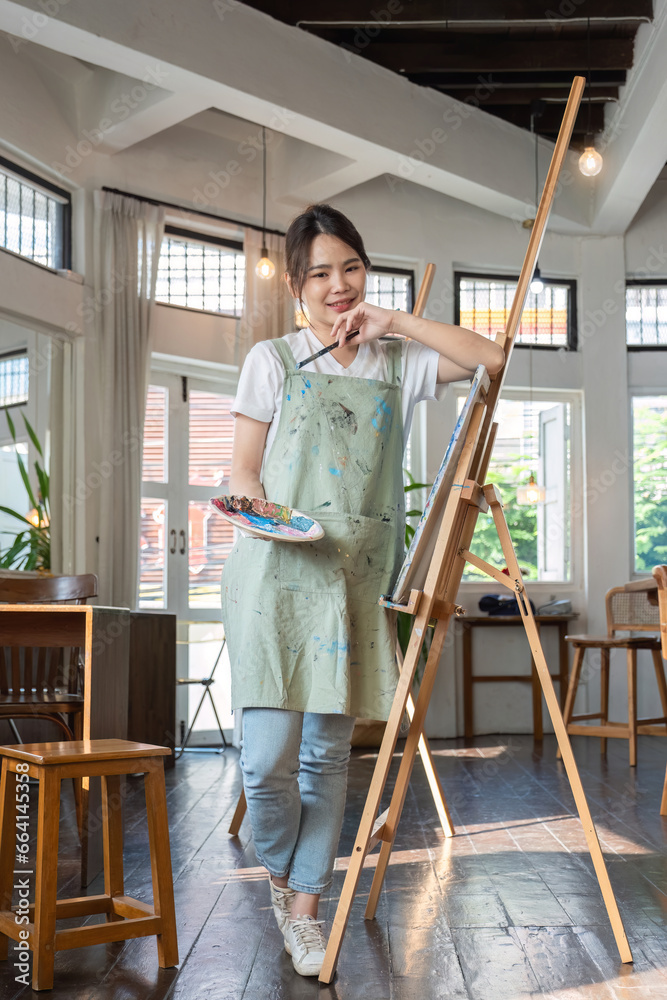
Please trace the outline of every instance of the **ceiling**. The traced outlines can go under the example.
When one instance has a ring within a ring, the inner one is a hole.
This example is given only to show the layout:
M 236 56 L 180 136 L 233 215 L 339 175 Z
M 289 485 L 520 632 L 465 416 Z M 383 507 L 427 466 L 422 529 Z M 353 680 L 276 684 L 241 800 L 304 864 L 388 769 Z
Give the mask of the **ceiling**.
M 307 0 L 246 0 L 247 5 L 401 74 L 414 83 L 480 106 L 487 112 L 528 130 L 534 112 L 536 132 L 552 140 L 556 137 L 574 74 L 587 75 L 590 64 L 590 86 L 574 127 L 572 147 L 581 147 L 587 133 L 597 134 L 605 128 L 605 107 L 616 103 L 633 61 L 635 36 L 640 25 L 653 19 L 653 0 L 555 0 L 552 10 L 539 0 L 415 0 L 405 3 L 394 0 L 382 5 L 361 0 L 331 0 L 323 10 Z
M 371 182 L 380 183 L 390 199 L 407 185 L 417 185 L 521 224 L 534 209 L 535 175 L 545 178 L 571 77 L 587 70 L 589 13 L 593 76 L 591 126 L 605 131 L 596 141 L 605 165 L 597 178 L 582 178 L 574 151 L 567 158 L 549 222 L 553 233 L 609 235 L 625 233 L 667 161 L 667 0 L 550 0 L 551 9 L 528 0 L 374 0 L 333 0 L 320 6 L 298 0 L 187 0 L 67 0 L 53 17 L 44 17 L 44 0 L 0 0 L 0 90 L 0 147 L 48 170 L 75 189 L 97 187 L 101 180 L 152 197 L 158 172 L 166 199 L 228 215 L 232 175 L 236 204 L 254 204 L 259 175 L 255 148 L 263 125 L 271 139 L 271 226 L 282 226 L 298 204 L 332 199 Z M 529 132 L 532 100 L 545 100 L 537 143 Z M 583 140 L 589 112 L 585 104 L 575 141 Z M 348 32 L 334 44 L 314 32 Z

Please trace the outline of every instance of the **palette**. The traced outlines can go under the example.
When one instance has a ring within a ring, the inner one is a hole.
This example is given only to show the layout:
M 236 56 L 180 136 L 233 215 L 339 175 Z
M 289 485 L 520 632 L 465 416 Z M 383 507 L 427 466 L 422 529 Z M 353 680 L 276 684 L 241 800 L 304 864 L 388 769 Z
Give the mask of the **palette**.
M 319 523 L 298 510 L 274 503 L 263 498 L 251 498 L 234 495 L 222 495 L 209 499 L 210 505 L 229 521 L 245 533 L 258 537 L 289 542 L 313 541 L 323 537 L 325 532 Z

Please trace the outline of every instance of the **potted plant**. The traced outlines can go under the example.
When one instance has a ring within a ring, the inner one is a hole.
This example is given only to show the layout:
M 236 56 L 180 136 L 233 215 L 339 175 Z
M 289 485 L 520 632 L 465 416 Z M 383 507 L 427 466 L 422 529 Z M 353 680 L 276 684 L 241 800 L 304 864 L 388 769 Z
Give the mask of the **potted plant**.
M 22 522 L 22 528 L 17 533 L 6 550 L 0 550 L 0 569 L 27 570 L 50 570 L 50 524 L 49 501 L 49 475 L 39 462 L 34 462 L 39 488 L 35 497 L 26 466 L 21 455 L 17 451 L 17 460 L 19 469 L 32 509 L 26 516 L 8 507 L 0 505 L 1 511 Z M 22 414 L 26 431 L 43 462 L 43 452 L 39 441 L 28 419 Z M 15 426 L 6 407 L 5 413 L 12 440 L 16 446 L 17 441 Z

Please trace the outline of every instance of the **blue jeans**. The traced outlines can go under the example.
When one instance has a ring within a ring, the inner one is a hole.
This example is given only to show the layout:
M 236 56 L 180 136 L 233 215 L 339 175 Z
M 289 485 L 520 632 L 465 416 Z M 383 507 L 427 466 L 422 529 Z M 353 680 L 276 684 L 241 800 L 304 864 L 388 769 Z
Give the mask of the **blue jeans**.
M 308 713 L 268 708 L 245 708 L 243 712 L 243 735 L 241 761 L 246 799 L 258 859 L 274 877 L 289 876 L 288 886 L 296 891 L 319 894 L 330 885 L 344 811 L 351 737 L 355 719 L 345 715 Z

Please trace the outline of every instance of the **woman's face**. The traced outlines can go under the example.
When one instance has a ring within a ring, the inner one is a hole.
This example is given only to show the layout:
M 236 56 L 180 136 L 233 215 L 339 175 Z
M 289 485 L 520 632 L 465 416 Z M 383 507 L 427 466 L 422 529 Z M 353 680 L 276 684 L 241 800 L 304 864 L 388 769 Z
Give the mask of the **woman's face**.
M 321 234 L 312 241 L 308 272 L 302 289 L 301 298 L 306 308 L 310 325 L 314 329 L 330 328 L 340 314 L 356 306 L 364 299 L 366 279 L 366 273 L 363 263 L 352 248 L 334 236 Z

